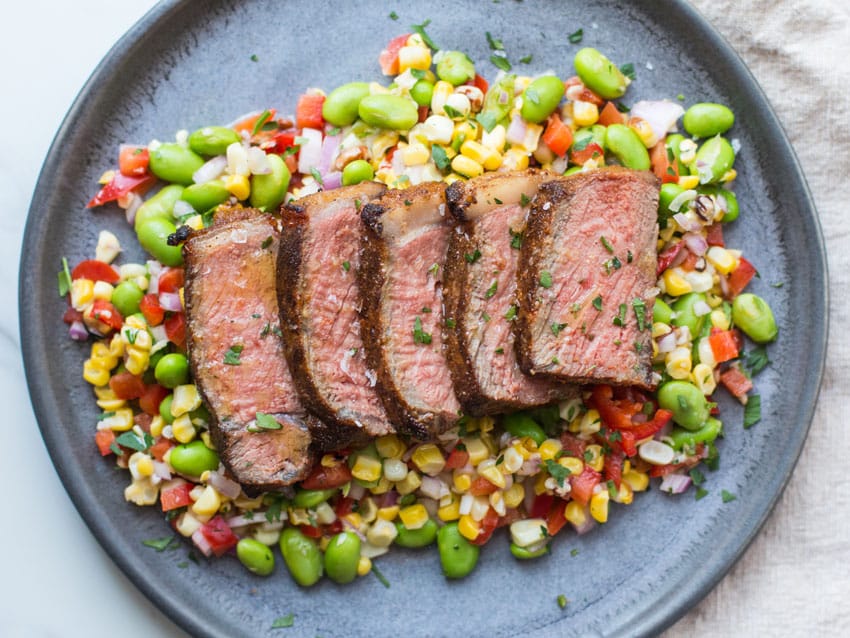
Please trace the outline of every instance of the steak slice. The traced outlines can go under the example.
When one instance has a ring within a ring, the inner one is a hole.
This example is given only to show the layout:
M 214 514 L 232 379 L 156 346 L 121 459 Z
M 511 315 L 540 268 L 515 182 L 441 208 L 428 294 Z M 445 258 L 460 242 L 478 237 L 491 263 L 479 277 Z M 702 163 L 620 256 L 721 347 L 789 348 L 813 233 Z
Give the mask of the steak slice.
M 445 312 L 456 324 L 456 329 L 446 331 L 445 339 L 447 355 L 456 393 L 466 413 L 478 416 L 542 405 L 575 394 L 575 387 L 553 380 L 524 374 L 517 364 L 512 326 L 516 316 L 516 273 L 529 203 L 534 197 L 542 180 L 553 175 L 543 172 L 531 170 L 521 172 L 489 174 L 466 182 L 457 181 L 446 190 L 450 211 L 459 223 L 458 232 L 451 232 L 445 274 Z
M 659 182 L 651 173 L 614 167 L 580 173 L 542 184 L 532 206 L 520 259 L 518 282 L 519 314 L 515 327 L 517 352 L 523 370 L 530 374 L 539 374 L 579 383 L 604 383 L 653 387 L 651 319 L 655 294 L 656 272 L 657 210 Z
M 443 349 L 443 308 L 442 291 L 446 253 L 451 225 L 446 213 L 445 184 L 431 181 L 403 190 L 389 190 L 382 198 L 362 208 L 361 264 L 358 274 L 364 317 L 361 328 L 369 366 L 376 370 L 379 392 L 390 419 L 400 431 L 422 438 L 433 436 L 453 425 L 459 417 L 460 405 L 454 393 L 451 376 Z
M 185 292 L 189 356 L 195 381 L 212 416 L 210 431 L 226 467 L 246 489 L 277 489 L 303 479 L 312 467 L 310 421 L 298 398 L 284 356 L 278 321 L 274 262 L 278 241 L 278 231 L 271 216 L 255 211 L 224 215 L 225 221 L 191 235 L 183 247 L 186 272 Z M 258 413 L 268 414 L 281 425 L 280 429 L 264 429 L 257 426 Z
M 384 184 L 367 182 L 358 185 L 309 195 L 283 208 L 281 239 L 277 262 L 277 292 L 287 360 L 298 392 L 304 405 L 328 426 L 326 436 L 319 442 L 326 447 L 338 448 L 353 444 L 364 444 L 369 438 L 394 432 L 377 392 L 375 372 L 367 368 L 360 331 L 360 304 L 356 275 L 359 265 L 360 207 L 386 191 Z

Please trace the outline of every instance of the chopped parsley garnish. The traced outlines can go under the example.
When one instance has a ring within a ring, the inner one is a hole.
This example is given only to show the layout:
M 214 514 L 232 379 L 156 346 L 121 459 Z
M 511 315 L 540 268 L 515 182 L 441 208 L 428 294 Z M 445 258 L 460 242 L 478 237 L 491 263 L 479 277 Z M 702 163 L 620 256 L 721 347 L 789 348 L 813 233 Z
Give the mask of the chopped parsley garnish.
M 491 318 L 489 314 L 486 312 L 482 312 L 481 315 L 481 319 L 486 322 L 489 322 Z
M 310 172 L 313 177 L 318 184 L 323 187 L 324 186 L 323 181 L 321 174 L 317 168 L 314 167 L 310 169 Z
M 618 111 L 622 113 L 629 113 L 630 111 L 630 107 L 622 103 L 618 102 L 615 105 Z
M 261 247 L 262 249 L 266 249 L 271 245 L 273 241 L 273 237 L 269 236 L 261 243 Z
M 252 129 L 251 136 L 255 135 L 262 129 L 264 124 L 269 120 L 271 116 L 271 112 L 268 110 L 264 110 L 256 121 Z
M 528 206 L 531 201 L 531 200 L 526 194 L 522 193 L 520 199 L 520 203 L 522 207 Z
M 709 494 L 707 490 L 702 487 L 697 487 L 697 489 L 695 495 L 695 500 L 700 500 Z
M 613 480 L 608 480 L 606 485 L 609 495 L 612 499 L 617 497 L 618 491 L 615 484 Z
M 512 65 L 503 52 L 499 52 L 494 54 L 490 56 L 490 60 L 493 65 L 502 70 L 506 72 L 510 72 L 512 68 Z M 503 53 L 500 56 L 499 53 Z
M 553 284 L 552 276 L 549 271 L 542 271 L 539 278 L 539 283 L 541 287 L 546 288 L 551 288 Z
M 498 287 L 498 281 L 495 279 L 485 293 L 485 298 L 487 299 L 491 298 L 496 294 Z
M 415 343 L 420 344 L 426 345 L 432 342 L 432 335 L 422 330 L 422 326 L 421 319 L 417 316 L 414 321 L 413 335 Z
M 236 344 L 237 345 L 233 345 L 225 352 L 223 362 L 228 365 L 241 365 L 241 354 L 245 346 Z
M 606 271 L 606 274 L 610 275 L 611 271 L 620 269 L 623 265 L 617 256 L 615 256 L 608 260 L 603 264 Z
M 638 329 L 639 331 L 643 331 L 646 327 L 646 306 L 644 301 L 638 298 L 637 298 L 632 301 L 632 304 L 636 317 Z
M 350 262 L 347 260 L 343 262 L 342 265 L 343 270 L 347 272 L 350 271 Z
M 500 354 L 498 355 L 504 354 L 504 348 L 500 347 L 494 350 L 495 354 Z
M 570 470 L 553 459 L 547 459 L 545 462 L 546 469 L 550 476 L 555 479 L 559 487 L 564 487 L 565 481 L 571 474 Z
M 763 370 L 765 367 L 771 363 L 767 355 L 766 347 L 760 345 L 746 355 L 745 364 L 751 376 L 754 376 Z
M 475 249 L 473 253 L 467 253 L 463 256 L 467 262 L 471 264 L 476 262 L 481 256 L 481 250 Z
M 508 309 L 504 315 L 504 319 L 508 321 L 515 319 L 517 312 L 517 308 L 515 305 L 511 305 Z
M 511 248 L 518 250 L 521 248 L 523 239 L 523 232 L 516 232 L 509 228 L 509 230 L 511 237 Z
M 552 357 L 551 362 L 552 364 L 556 365 L 560 363 L 559 359 L 556 355 L 555 357 Z
M 115 441 L 118 445 L 141 452 L 147 451 L 154 442 L 153 436 L 145 432 L 143 437 L 140 437 L 132 431 L 127 431 L 118 436 Z
M 726 490 L 722 490 L 721 493 L 722 502 L 727 503 L 736 500 L 736 496 Z
M 435 263 L 427 270 L 429 274 L 436 278 L 437 275 L 439 270 L 439 264 Z
M 564 594 L 560 594 L 557 598 L 557 603 L 559 607 L 559 608 L 563 609 L 567 606 L 568 602 L 567 598 Z
M 502 41 L 493 37 L 488 30 L 485 34 L 488 44 L 491 50 L 504 50 L 504 46 Z
M 58 274 L 58 288 L 60 297 L 63 297 L 71 290 L 72 280 L 68 263 L 67 258 L 63 257 L 62 260 L 62 269 Z
M 600 241 L 603 246 L 607 251 L 613 255 L 614 251 L 613 247 L 608 239 L 604 236 L 600 236 Z
M 571 44 L 577 44 L 581 42 L 583 38 L 583 29 L 579 27 L 579 29 L 569 35 L 568 39 Z
M 294 626 L 294 614 L 290 613 L 286 615 L 276 618 L 271 625 L 271 629 L 288 628 Z
M 420 312 L 425 313 L 431 313 L 432 311 L 433 310 L 429 307 L 425 306 L 421 308 Z
M 278 430 L 282 428 L 282 425 L 271 415 L 261 412 L 256 412 L 256 426 L 265 430 Z
M 261 314 L 257 313 L 252 313 L 251 318 L 257 319 L 261 317 Z
M 631 251 L 629 249 L 627 252 L 627 263 L 632 263 L 633 261 L 633 255 Z
M 497 118 L 494 114 L 490 112 L 482 111 L 476 115 L 476 121 L 482 125 L 482 126 L 488 133 L 491 132 L 498 122 Z
M 389 15 L 389 18 L 395 21 L 399 19 L 399 17 L 396 11 L 391 11 Z
M 250 56 L 250 60 L 254 62 L 257 62 L 259 59 L 257 55 L 258 54 L 253 54 Z
M 360 211 L 361 207 L 362 207 L 362 203 L 359 199 L 355 199 L 355 203 L 354 201 L 356 211 Z
M 158 552 L 162 552 L 169 548 L 174 543 L 178 541 L 174 536 L 168 536 L 164 538 L 143 540 L 142 544 L 147 547 L 153 548 Z
M 131 345 L 135 344 L 139 331 L 138 329 L 131 328 L 125 330 L 124 333 L 126 335 L 128 343 Z
M 410 27 L 415 33 L 419 34 L 423 41 L 435 52 L 440 49 L 428 35 L 425 30 L 426 27 L 430 25 L 431 21 L 428 19 L 421 24 L 411 25 Z
M 551 331 L 556 338 L 559 334 L 567 325 L 566 323 L 552 323 L 550 326 Z
M 452 119 L 464 117 L 464 114 L 458 110 L 447 104 L 442 105 L 446 115 Z
M 454 319 L 450 318 L 446 318 L 445 320 L 445 324 L 447 328 L 453 328 L 456 326 L 456 322 Z
M 704 475 L 698 469 L 694 468 L 694 469 L 690 470 L 689 474 L 694 485 L 699 486 L 703 484 L 705 480 Z
M 533 59 L 533 55 L 529 54 L 529 55 L 524 56 L 519 59 L 519 62 L 523 64 L 529 64 L 531 63 Z
M 620 72 L 627 77 L 632 80 L 636 80 L 636 75 L 634 65 L 633 63 L 627 63 L 620 66 Z
M 744 408 L 744 414 L 743 427 L 747 429 L 759 422 L 761 418 L 761 408 L 760 395 L 756 394 L 750 396 Z
M 371 568 L 371 571 L 381 583 L 385 588 L 390 588 L 390 583 L 387 579 L 377 567 L 373 564 Z
M 613 318 L 613 324 L 622 328 L 625 324 L 626 318 L 627 307 L 625 303 L 621 303 L 619 306 L 618 315 Z
M 593 299 L 592 304 L 594 308 L 598 311 L 602 310 L 603 299 L 601 295 L 599 295 Z
M 123 455 L 123 451 L 114 441 L 110 444 L 109 449 L 117 456 L 121 456 Z

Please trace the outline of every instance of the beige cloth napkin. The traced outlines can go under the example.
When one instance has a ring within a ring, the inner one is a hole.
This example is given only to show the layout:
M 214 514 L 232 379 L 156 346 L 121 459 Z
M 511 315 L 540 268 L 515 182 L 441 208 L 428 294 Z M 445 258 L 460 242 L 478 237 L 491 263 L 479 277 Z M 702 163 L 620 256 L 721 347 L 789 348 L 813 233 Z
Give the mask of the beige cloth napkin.
M 785 492 L 762 531 L 738 563 L 704 601 L 666 632 L 665 637 L 692 636 L 850 636 L 850 375 L 850 188 L 850 3 L 845 0 L 691 0 L 742 57 L 764 89 L 797 152 L 815 200 L 826 241 L 830 273 L 831 337 L 819 405 L 803 453 Z M 799 329 L 805 329 L 806 308 L 800 308 Z

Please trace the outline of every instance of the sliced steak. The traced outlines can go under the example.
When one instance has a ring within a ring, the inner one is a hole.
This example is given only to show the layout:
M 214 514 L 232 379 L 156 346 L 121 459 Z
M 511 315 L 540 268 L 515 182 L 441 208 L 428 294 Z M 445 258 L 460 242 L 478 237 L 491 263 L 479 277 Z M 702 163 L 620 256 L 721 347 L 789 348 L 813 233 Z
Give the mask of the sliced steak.
M 618 168 L 606 168 L 561 178 L 542 184 L 530 212 L 520 259 L 518 282 L 519 314 L 515 325 L 517 353 L 524 372 L 538 374 L 580 383 L 603 383 L 652 387 L 651 315 L 655 292 L 658 180 L 650 173 Z
M 451 213 L 460 224 L 457 231 L 450 234 L 445 274 L 445 313 L 456 324 L 455 329 L 446 331 L 445 338 L 447 355 L 456 393 L 466 413 L 474 415 L 490 414 L 540 405 L 575 394 L 575 387 L 555 380 L 525 375 L 516 362 L 512 325 L 516 317 L 516 272 L 529 204 L 536 194 L 541 180 L 554 175 L 532 170 L 512 173 L 493 173 L 465 182 L 456 182 L 447 189 L 447 199 Z
M 277 262 L 277 288 L 281 325 L 286 346 L 286 357 L 303 404 L 328 426 L 326 438 L 321 441 L 323 446 L 336 448 L 365 442 L 369 438 L 393 432 L 376 389 L 376 374 L 367 367 L 360 332 L 360 304 L 356 275 L 359 265 L 360 208 L 385 192 L 385 186 L 374 181 L 314 194 L 293 202 L 282 210 L 281 242 Z
M 278 231 L 271 216 L 255 211 L 224 215 L 225 221 L 190 236 L 183 248 L 186 270 L 185 292 L 189 357 L 196 383 L 212 416 L 210 430 L 222 460 L 237 480 L 247 489 L 276 489 L 303 479 L 312 466 L 310 421 L 297 396 L 284 356 L 278 320 L 274 264 L 278 241 Z M 264 429 L 257 424 L 258 413 L 270 415 L 281 427 L 277 429 Z
M 454 393 L 451 376 L 443 350 L 444 322 L 442 292 L 446 251 L 451 228 L 445 202 L 445 184 L 431 182 L 400 190 L 389 191 L 379 200 L 362 208 L 364 226 L 361 241 L 361 266 L 358 272 L 364 319 L 361 328 L 369 366 L 376 370 L 380 395 L 391 421 L 402 431 L 420 438 L 433 436 L 453 425 L 459 417 L 460 405 Z

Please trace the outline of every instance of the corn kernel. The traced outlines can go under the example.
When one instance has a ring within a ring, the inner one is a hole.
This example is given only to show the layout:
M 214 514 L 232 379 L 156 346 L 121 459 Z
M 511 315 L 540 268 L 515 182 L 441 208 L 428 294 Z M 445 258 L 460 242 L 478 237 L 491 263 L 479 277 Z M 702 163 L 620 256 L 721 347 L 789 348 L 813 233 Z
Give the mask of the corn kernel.
M 311 521 L 306 509 L 302 508 L 289 508 L 287 512 L 289 521 L 294 525 L 310 524 Z M 357 515 L 358 527 L 360 519 L 359 514 L 354 513 Z M 348 520 L 348 515 L 342 519 L 344 520 Z
M 422 473 L 432 476 L 438 474 L 445 466 L 445 459 L 439 448 L 434 443 L 426 443 L 417 447 L 413 453 L 411 459 Z
M 362 481 L 369 482 L 377 481 L 381 477 L 382 471 L 382 465 L 381 461 L 365 454 L 358 454 L 355 461 L 354 465 L 351 469 L 352 476 Z
M 451 165 L 452 169 L 461 175 L 470 178 L 480 176 L 484 171 L 483 166 L 464 155 L 458 155 L 452 160 Z
M 572 105 L 572 110 L 573 120 L 576 126 L 581 127 L 591 126 L 597 122 L 599 117 L 599 111 L 597 105 L 591 102 L 579 101 L 575 101 Z
M 678 185 L 682 188 L 686 190 L 690 190 L 696 188 L 699 184 L 699 175 L 681 175 L 678 179 Z
M 366 576 L 371 572 L 372 568 L 372 563 L 371 559 L 365 556 L 361 556 L 358 560 L 357 568 L 357 572 L 358 576 Z
M 601 417 L 597 409 L 591 408 L 582 416 L 579 425 L 579 433 L 585 435 L 591 435 L 597 433 L 601 428 Z
M 422 165 L 428 162 L 431 156 L 428 148 L 421 144 L 417 143 L 414 143 L 409 145 L 402 150 L 402 158 L 405 166 L 411 166 Z
M 109 371 L 105 369 L 95 362 L 89 359 L 84 362 L 83 369 L 83 377 L 85 381 L 94 386 L 99 387 L 106 386 L 110 377 Z
M 705 395 L 711 395 L 716 388 L 716 381 L 715 381 L 712 369 L 704 363 L 700 363 L 695 366 L 694 367 L 691 375 L 693 383 Z
M 524 462 L 524 458 L 518 450 L 516 446 L 507 447 L 502 454 L 503 461 L 499 469 L 506 474 L 512 474 L 518 471 Z
M 461 515 L 458 522 L 458 530 L 462 536 L 468 540 L 474 540 L 479 535 L 480 527 L 478 523 L 469 515 Z
M 522 483 L 516 482 L 503 493 L 503 499 L 507 508 L 517 508 L 522 502 L 525 495 L 525 489 Z
M 483 416 L 476 419 L 479 429 L 482 433 L 486 433 L 490 432 L 494 429 L 495 425 L 495 419 L 491 416 Z
M 121 247 L 118 239 L 114 234 L 106 230 L 100 230 L 98 240 L 95 252 L 95 259 L 110 264 L 121 251 Z
M 565 456 L 557 460 L 560 465 L 570 471 L 570 475 L 578 475 L 582 473 L 584 469 L 584 462 L 578 458 L 570 456 Z
M 139 455 L 135 463 L 135 470 L 140 477 L 148 477 L 153 475 L 154 469 L 153 462 L 150 456 L 137 452 L 131 456 L 135 456 Z
M 691 353 L 690 349 L 685 347 L 678 347 L 666 355 L 665 361 L 665 365 L 667 373 L 672 378 L 681 380 L 689 378 L 692 366 Z
M 492 484 L 502 489 L 506 487 L 506 483 L 505 476 L 495 464 L 486 465 L 486 468 L 483 463 L 478 466 L 478 473 Z
M 585 447 L 585 459 L 587 466 L 596 471 L 601 472 L 604 466 L 604 457 L 601 446 L 596 444 L 592 444 Z
M 534 486 L 534 491 L 536 495 L 540 495 L 552 491 L 546 486 L 546 482 L 549 477 L 547 473 L 541 471 L 537 476 Z
M 132 409 L 128 408 L 123 408 L 115 410 L 113 414 L 107 417 L 101 418 L 97 425 L 97 430 L 110 430 L 123 432 L 131 430 L 134 424 L 133 413 Z
M 77 311 L 82 311 L 94 300 L 94 281 L 87 279 L 81 278 L 72 281 L 70 292 L 71 292 L 71 304 Z
M 125 489 L 124 494 L 126 500 L 140 506 L 151 505 L 156 504 L 159 492 L 159 484 L 154 484 L 149 477 L 135 481 Z
M 633 492 L 631 488 L 628 483 L 622 481 L 616 495 L 613 500 L 618 503 L 628 505 L 633 502 Z
M 587 509 L 576 501 L 570 501 L 566 506 L 564 512 L 565 518 L 573 525 L 578 528 L 584 526 L 587 521 Z
M 444 522 L 454 521 L 460 519 L 460 511 L 459 513 L 460 504 L 459 499 L 455 498 L 450 504 L 440 507 L 437 512 L 437 516 Z
M 528 452 L 533 453 L 537 453 L 538 447 L 536 441 L 530 437 L 523 437 L 521 440 L 522 445 Z
M 203 490 L 200 497 L 195 501 L 191 507 L 192 512 L 199 517 L 212 517 L 218 510 L 221 505 L 221 498 L 216 489 L 211 486 L 206 486 Z
M 470 475 L 465 473 L 455 472 L 453 476 L 453 483 L 455 491 L 459 493 L 465 493 L 470 489 L 472 482 Z
M 409 69 L 413 69 L 426 70 L 430 68 L 432 60 L 430 49 L 424 46 L 412 46 L 408 45 L 400 48 L 398 52 L 399 72 L 402 73 Z
M 722 330 L 728 330 L 730 327 L 730 320 L 726 313 L 721 309 L 715 309 L 710 314 L 710 318 L 712 327 Z
M 383 460 L 383 475 L 390 481 L 396 482 L 401 481 L 405 478 L 408 472 L 408 465 L 399 459 L 388 458 Z
M 735 168 L 731 168 L 721 177 L 720 181 L 724 183 L 731 182 L 737 177 L 737 172 Z
M 448 185 L 452 184 L 459 181 L 465 181 L 465 179 L 455 173 L 450 173 L 443 178 L 443 182 Z
M 734 257 L 731 252 L 720 246 L 711 246 L 706 253 L 706 259 L 720 274 L 727 275 L 737 268 L 737 261 Z
M 383 157 L 386 151 L 397 144 L 399 139 L 399 134 L 395 131 L 384 131 L 374 137 L 371 148 L 371 157 L 376 158 Z
M 150 434 L 155 438 L 161 436 L 165 423 L 164 419 L 159 415 L 157 415 L 152 418 L 150 426 Z
M 451 143 L 454 130 L 454 122 L 449 118 L 442 115 L 430 115 L 421 126 L 421 131 L 424 138 L 433 144 L 448 145 Z
M 172 435 L 174 439 L 181 443 L 187 443 L 193 441 L 196 435 L 196 431 L 188 414 L 186 414 L 176 417 L 171 425 L 172 429 Z
M 114 287 L 110 284 L 104 281 L 95 281 L 93 288 L 93 299 L 98 300 L 96 299 L 110 301 L 114 290 Z
M 490 132 L 483 131 L 481 135 L 481 144 L 490 149 L 500 154 L 501 154 L 504 149 L 506 141 L 506 128 L 502 125 L 496 125 Z
M 461 154 L 480 164 L 487 170 L 495 170 L 499 168 L 502 160 L 500 155 L 496 152 L 480 143 L 473 140 L 468 139 L 462 143 L 460 150 Z
M 400 459 L 406 450 L 406 446 L 394 433 L 377 438 L 375 442 L 376 449 L 381 457 L 385 458 Z
M 226 176 L 224 180 L 224 186 L 229 192 L 239 200 L 244 200 L 248 198 L 250 194 L 250 183 L 247 175 L 235 174 Z
M 467 452 L 469 455 L 470 463 L 475 466 L 490 456 L 490 452 L 483 440 L 478 437 L 464 437 L 462 440 Z
M 370 493 L 374 495 L 379 495 L 387 493 L 393 487 L 393 483 L 386 479 L 386 477 L 382 477 L 378 480 L 377 484 L 369 488 Z
M 366 532 L 366 536 L 369 543 L 377 547 L 389 547 L 397 535 L 397 528 L 393 523 L 379 518 Z
M 633 117 L 629 119 L 628 125 L 630 129 L 636 133 L 643 144 L 648 148 L 650 148 L 658 142 L 658 139 L 649 123 L 645 119 Z
M 532 452 L 527 449 L 523 444 L 522 441 L 515 441 L 510 448 L 514 449 L 522 458 L 524 462 L 526 460 L 531 457 Z
M 128 372 L 137 376 L 143 374 L 148 367 L 150 359 L 150 355 L 148 351 L 134 346 L 129 346 L 125 352 L 125 366 Z
M 678 268 L 673 268 L 665 271 L 662 277 L 666 293 L 672 296 L 680 296 L 691 292 L 693 289 L 691 285 L 681 274 Z
M 562 445 L 559 439 L 548 438 L 539 446 L 538 451 L 543 461 L 555 459 L 557 455 L 562 449 Z
M 502 168 L 506 170 L 524 170 L 528 168 L 529 164 L 529 157 L 528 152 L 524 148 L 512 147 L 506 151 L 502 159 Z
M 399 511 L 399 517 L 401 521 L 408 530 L 414 530 L 419 529 L 424 526 L 428 519 L 428 512 L 422 504 L 417 503 L 403 508 Z
M 590 513 L 593 519 L 599 523 L 603 523 L 607 522 L 610 496 L 607 489 L 602 489 L 594 494 L 591 498 L 590 503 Z
M 396 489 L 402 496 L 413 492 L 421 486 L 421 480 L 416 471 L 409 471 L 405 478 L 401 481 L 395 484 Z
M 280 536 L 280 529 L 267 527 L 268 523 L 263 523 L 252 530 L 252 537 L 259 542 L 268 546 L 274 546 L 279 542 Z
M 431 106 L 432 112 L 437 115 L 445 115 L 444 107 L 448 97 L 454 93 L 454 87 L 451 83 L 441 80 L 435 83 L 432 95 Z
M 176 520 L 175 528 L 183 537 L 190 537 L 204 524 L 188 511 L 184 511 Z
M 207 431 L 202 431 L 200 436 L 205 446 L 214 451 L 217 451 L 217 449 L 213 442 L 211 434 Z M 197 428 L 197 419 L 193 419 L 192 422 Z
M 173 390 L 173 398 L 171 406 L 171 414 L 176 417 L 195 410 L 201 406 L 201 398 L 195 385 L 193 384 L 177 385 Z
M 376 514 L 377 518 L 388 521 L 393 521 L 397 517 L 400 510 L 398 505 L 391 506 L 385 507 L 378 509 Z

